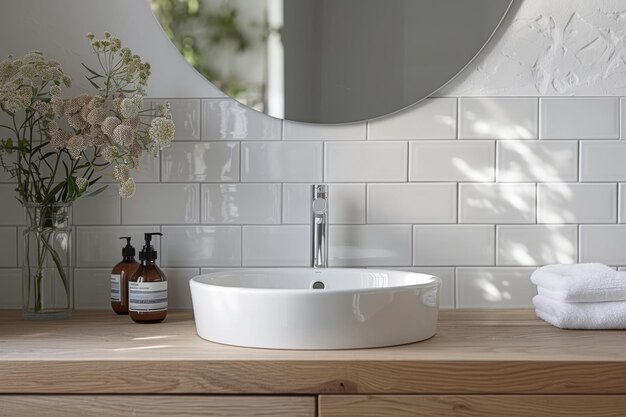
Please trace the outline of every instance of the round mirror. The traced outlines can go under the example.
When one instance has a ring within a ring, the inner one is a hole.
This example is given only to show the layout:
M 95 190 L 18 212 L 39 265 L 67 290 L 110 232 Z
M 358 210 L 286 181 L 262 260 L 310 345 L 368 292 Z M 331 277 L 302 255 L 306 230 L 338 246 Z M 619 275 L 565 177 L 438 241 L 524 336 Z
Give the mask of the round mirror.
M 497 28 L 512 3 L 506 0 L 168 0 L 149 0 L 153 10 L 165 31 L 190 64 L 225 93 L 244 104 L 278 118 L 313 123 L 338 123 L 359 121 L 385 115 L 413 104 L 432 94 L 459 73 L 479 52 Z

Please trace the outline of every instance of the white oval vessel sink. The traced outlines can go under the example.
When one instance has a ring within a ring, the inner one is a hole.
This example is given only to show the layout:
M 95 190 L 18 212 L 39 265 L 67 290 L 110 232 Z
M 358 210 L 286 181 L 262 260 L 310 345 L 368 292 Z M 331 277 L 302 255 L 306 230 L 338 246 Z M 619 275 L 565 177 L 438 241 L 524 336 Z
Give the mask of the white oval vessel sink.
M 340 349 L 380 347 L 411 343 L 432 337 L 436 332 L 440 279 L 430 275 L 399 271 L 364 269 L 324 269 L 286 268 L 266 269 L 262 268 L 227 271 L 197 276 L 190 280 L 190 284 L 196 328 L 199 336 L 212 342 L 249 347 L 285 349 Z

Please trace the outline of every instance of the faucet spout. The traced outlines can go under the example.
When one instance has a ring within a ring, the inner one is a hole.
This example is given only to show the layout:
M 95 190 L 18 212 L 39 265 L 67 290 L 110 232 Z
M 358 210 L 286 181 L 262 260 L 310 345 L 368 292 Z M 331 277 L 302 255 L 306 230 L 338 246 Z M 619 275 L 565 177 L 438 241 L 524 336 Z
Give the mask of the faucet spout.
M 328 185 L 312 185 L 311 215 L 312 219 L 311 224 L 312 251 L 311 264 L 313 268 L 326 268 L 328 264 Z

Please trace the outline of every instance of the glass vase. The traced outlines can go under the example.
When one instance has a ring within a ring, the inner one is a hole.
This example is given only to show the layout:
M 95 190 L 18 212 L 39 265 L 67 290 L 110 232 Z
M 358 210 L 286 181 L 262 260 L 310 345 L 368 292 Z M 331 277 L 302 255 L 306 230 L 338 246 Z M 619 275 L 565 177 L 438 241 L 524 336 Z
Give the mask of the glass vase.
M 50 204 L 24 203 L 27 227 L 23 235 L 24 245 L 22 275 L 23 307 L 23 315 L 25 319 L 36 320 L 57 319 L 69 317 L 72 313 L 74 304 L 73 271 L 71 263 L 71 239 L 72 235 L 71 216 L 71 205 L 62 203 Z

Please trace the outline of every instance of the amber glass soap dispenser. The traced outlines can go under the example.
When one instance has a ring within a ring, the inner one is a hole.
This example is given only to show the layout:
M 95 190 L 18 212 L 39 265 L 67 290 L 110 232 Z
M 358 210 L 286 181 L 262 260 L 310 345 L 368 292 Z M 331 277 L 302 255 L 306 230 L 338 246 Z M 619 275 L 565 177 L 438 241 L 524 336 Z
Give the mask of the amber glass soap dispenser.
M 158 323 L 164 320 L 167 314 L 168 302 L 168 293 L 166 277 L 156 264 L 157 253 L 151 244 L 152 236 L 157 235 L 162 236 L 162 233 L 145 233 L 145 245 L 139 253 L 139 259 L 141 264 L 129 281 L 129 311 L 131 319 L 138 323 Z
M 136 271 L 140 265 L 135 259 L 135 248 L 130 243 L 131 237 L 122 237 L 119 239 L 126 239 L 126 245 L 122 250 L 123 260 L 113 267 L 111 274 L 111 305 L 116 314 L 129 314 L 128 303 L 128 285 L 129 279 Z

